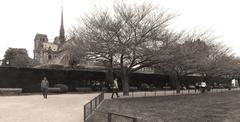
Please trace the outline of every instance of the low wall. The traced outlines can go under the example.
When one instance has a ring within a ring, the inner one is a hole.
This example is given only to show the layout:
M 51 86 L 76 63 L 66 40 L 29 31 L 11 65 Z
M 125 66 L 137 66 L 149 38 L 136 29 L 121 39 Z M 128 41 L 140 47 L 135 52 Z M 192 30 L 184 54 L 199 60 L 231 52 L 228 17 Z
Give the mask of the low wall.
M 52 87 L 56 84 L 66 84 L 69 88 L 70 92 L 75 90 L 75 88 L 84 87 L 90 87 L 92 82 L 93 84 L 96 81 L 106 81 L 106 72 L 102 71 L 84 70 L 85 69 L 79 70 L 67 70 L 45 69 L 27 68 L 5 67 L 0 67 L 0 88 L 22 88 L 24 93 L 25 92 L 37 92 L 41 91 L 40 86 L 41 81 L 45 75 L 50 83 L 50 87 Z M 162 87 L 167 83 L 168 83 L 174 87 L 175 83 L 170 83 L 169 76 L 156 74 L 155 74 L 134 73 L 130 75 L 129 82 L 130 86 L 135 86 L 139 87 L 142 83 L 152 84 L 157 87 Z M 189 77 L 183 77 L 179 80 L 186 85 L 191 84 L 195 84 L 195 82 L 199 82 L 203 80 L 202 77 L 195 77 L 191 76 L 191 77 L 187 76 Z M 208 80 L 212 83 L 216 81 L 219 82 L 224 82 L 227 80 L 223 78 L 209 78 Z M 121 86 L 121 82 L 119 82 L 120 87 Z
M 80 87 L 86 85 L 86 81 L 93 80 L 105 80 L 105 72 L 87 71 L 68 70 L 64 70 L 44 69 L 24 68 L 9 67 L 0 67 L 0 88 L 23 88 L 23 92 L 37 92 L 41 91 L 40 86 L 41 81 L 45 75 L 49 81 L 50 87 L 60 83 L 68 85 L 70 90 L 76 89 L 74 88 L 76 87 Z

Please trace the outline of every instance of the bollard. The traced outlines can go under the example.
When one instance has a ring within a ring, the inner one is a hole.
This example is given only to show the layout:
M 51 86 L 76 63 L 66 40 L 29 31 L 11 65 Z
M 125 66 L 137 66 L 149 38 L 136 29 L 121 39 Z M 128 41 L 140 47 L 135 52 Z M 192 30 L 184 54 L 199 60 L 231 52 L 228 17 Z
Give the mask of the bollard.
M 108 122 L 111 122 L 111 115 L 113 114 L 109 113 L 108 114 Z
M 90 102 L 90 113 L 92 113 L 92 99 Z
M 86 119 L 86 106 L 84 106 L 84 122 Z
M 95 108 L 97 108 L 97 98 L 96 96 L 94 100 L 95 102 Z
M 99 95 L 98 98 L 98 104 L 100 104 L 101 100 Z

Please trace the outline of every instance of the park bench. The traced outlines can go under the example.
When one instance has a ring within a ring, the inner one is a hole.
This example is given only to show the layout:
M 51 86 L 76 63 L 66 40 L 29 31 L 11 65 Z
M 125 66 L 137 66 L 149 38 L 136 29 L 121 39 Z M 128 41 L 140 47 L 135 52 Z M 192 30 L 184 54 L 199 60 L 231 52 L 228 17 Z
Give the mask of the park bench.
M 75 89 L 77 90 L 75 91 L 82 92 L 91 92 L 93 90 L 89 87 L 80 87 Z
M 61 89 L 60 88 L 50 87 L 52 88 L 48 88 L 48 92 L 51 93 L 60 93 L 61 91 Z
M 0 95 L 20 95 L 22 92 L 22 88 L 0 88 Z
M 136 87 L 129 87 L 129 91 L 137 91 L 139 89 Z
M 170 86 L 164 86 L 161 88 L 165 91 L 172 89 L 172 87 Z
M 188 85 L 188 89 L 194 89 L 197 88 L 193 85 Z

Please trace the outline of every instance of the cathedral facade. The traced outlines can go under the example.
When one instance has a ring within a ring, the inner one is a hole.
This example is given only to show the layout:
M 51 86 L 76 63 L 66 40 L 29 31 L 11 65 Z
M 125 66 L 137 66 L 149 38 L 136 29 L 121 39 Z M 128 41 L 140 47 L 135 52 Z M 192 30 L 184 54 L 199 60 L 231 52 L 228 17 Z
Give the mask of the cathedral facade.
M 63 46 L 66 41 L 65 36 L 65 34 L 63 22 L 63 8 L 61 11 L 61 23 L 60 27 L 59 36 L 55 37 L 53 42 L 49 42 L 49 40 L 46 34 L 41 34 L 37 33 L 35 36 L 34 41 L 34 49 L 33 51 L 34 55 L 34 59 L 40 63 L 42 65 L 46 64 L 50 64 L 54 62 L 57 64 L 56 60 L 60 60 L 59 58 L 63 53 L 61 52 L 63 52 L 61 47 Z

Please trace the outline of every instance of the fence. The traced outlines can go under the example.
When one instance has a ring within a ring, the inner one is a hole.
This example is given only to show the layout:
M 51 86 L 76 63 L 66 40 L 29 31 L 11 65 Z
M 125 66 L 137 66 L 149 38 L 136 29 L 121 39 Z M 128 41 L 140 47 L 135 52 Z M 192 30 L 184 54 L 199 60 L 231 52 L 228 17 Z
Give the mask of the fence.
M 202 93 L 201 90 L 202 89 L 183 89 L 185 90 L 181 89 L 180 91 L 181 92 L 177 94 L 176 90 L 164 89 L 163 90 L 159 90 L 145 91 L 131 91 L 129 92 L 129 96 L 126 97 L 139 97 L 156 96 L 166 96 L 175 95 L 192 94 L 198 94 Z M 231 88 L 231 90 L 228 89 L 230 88 L 217 88 L 205 89 L 205 91 L 203 92 L 214 93 L 222 92 L 231 91 L 240 91 L 240 87 L 235 87 Z
M 101 122 L 141 122 L 140 120 L 142 119 L 138 119 L 138 118 L 127 115 L 122 114 L 113 112 L 107 112 L 96 110 L 94 110 L 95 114 L 94 112 L 94 117 L 93 117 L 87 120 L 90 122 L 96 122 L 94 121 Z
M 137 122 L 137 118 L 136 117 L 132 117 L 127 115 L 123 115 L 116 113 L 109 112 L 108 115 L 108 121 L 106 122 Z
M 144 90 L 146 91 L 130 90 L 129 92 L 129 96 L 125 96 L 121 95 L 124 93 L 120 92 L 119 91 L 120 98 L 124 98 L 139 97 L 146 97 L 163 96 L 167 96 L 178 95 L 195 94 L 199 94 L 201 93 L 201 89 L 182 89 L 181 88 L 180 93 L 177 93 L 176 91 L 176 89 L 164 89 L 160 90 Z M 228 89 L 230 88 L 225 88 L 221 87 L 223 88 L 217 88 L 205 89 L 205 92 L 212 93 L 224 92 L 229 91 L 240 91 L 240 87 L 235 87 L 231 88 L 231 90 Z M 105 98 L 111 98 L 111 93 L 105 93 Z
M 84 121 L 86 121 L 89 116 L 90 118 L 90 116 L 93 112 L 104 99 L 104 93 L 103 92 L 97 96 L 89 102 L 88 103 L 84 105 Z

